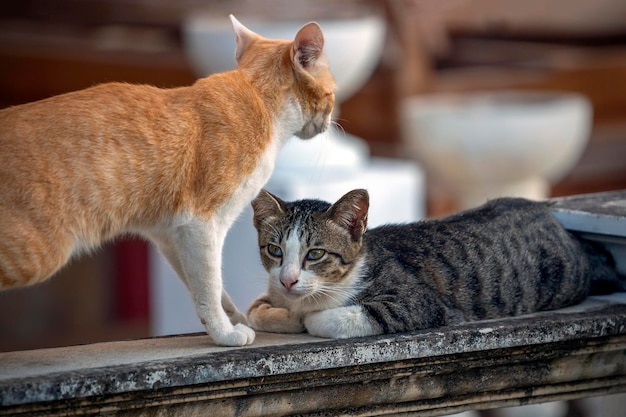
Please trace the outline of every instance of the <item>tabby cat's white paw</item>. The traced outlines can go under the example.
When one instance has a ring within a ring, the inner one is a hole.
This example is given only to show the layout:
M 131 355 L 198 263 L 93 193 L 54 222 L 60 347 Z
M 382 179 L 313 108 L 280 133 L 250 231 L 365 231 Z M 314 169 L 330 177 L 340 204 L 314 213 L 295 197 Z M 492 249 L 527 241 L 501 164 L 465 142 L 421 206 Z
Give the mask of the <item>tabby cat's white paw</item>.
M 355 305 L 324 310 L 308 314 L 304 321 L 304 325 L 310 334 L 318 337 L 333 338 L 339 339 L 343 338 L 358 337 L 379 334 L 381 333 L 370 321 L 368 317 L 363 311 L 361 306 Z
M 252 344 L 255 338 L 255 334 L 254 330 L 247 326 L 241 323 L 234 325 L 232 331 L 228 332 L 224 332 L 220 334 L 213 334 L 211 335 L 216 344 L 223 346 L 227 346 L 236 347 Z

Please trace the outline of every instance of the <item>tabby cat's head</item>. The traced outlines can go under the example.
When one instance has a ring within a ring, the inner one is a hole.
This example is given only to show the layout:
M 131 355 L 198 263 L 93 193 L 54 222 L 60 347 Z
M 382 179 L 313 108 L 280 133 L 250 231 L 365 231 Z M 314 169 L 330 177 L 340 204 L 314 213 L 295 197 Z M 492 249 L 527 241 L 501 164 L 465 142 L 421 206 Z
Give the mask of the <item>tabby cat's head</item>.
M 330 308 L 341 304 L 354 293 L 354 286 L 358 279 L 358 264 L 363 235 L 366 229 L 369 200 L 367 190 L 354 190 L 345 195 L 333 205 L 319 200 L 302 200 L 294 202 L 285 202 L 262 189 L 258 197 L 252 203 L 254 214 L 254 224 L 257 229 L 261 260 L 269 275 L 269 285 L 271 293 L 283 295 L 291 304 L 297 303 L 301 309 L 306 310 L 321 308 Z
M 289 126 L 290 133 L 306 140 L 324 131 L 329 127 L 335 99 L 335 83 L 327 64 L 323 51 L 324 45 L 324 38 L 321 27 L 315 22 L 308 23 L 299 30 L 293 41 L 276 40 L 264 38 L 248 29 L 231 15 L 237 41 L 235 56 L 239 69 L 246 73 L 260 89 L 277 102 L 280 121 Z

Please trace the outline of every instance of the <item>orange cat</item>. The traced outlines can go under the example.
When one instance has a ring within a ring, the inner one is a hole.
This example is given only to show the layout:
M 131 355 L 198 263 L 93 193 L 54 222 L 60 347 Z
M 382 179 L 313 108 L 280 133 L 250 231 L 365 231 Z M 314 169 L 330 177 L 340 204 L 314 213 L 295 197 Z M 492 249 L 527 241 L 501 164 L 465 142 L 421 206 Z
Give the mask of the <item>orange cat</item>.
M 35 284 L 51 276 L 73 256 L 89 251 L 109 239 L 127 233 L 139 234 L 154 242 L 171 264 L 191 293 L 197 312 L 207 331 L 218 344 L 236 346 L 252 343 L 255 335 L 223 289 L 221 278 L 221 251 L 226 233 L 240 211 L 256 196 L 271 174 L 278 151 L 293 134 L 307 140 L 328 128 L 334 101 L 334 83 L 323 54 L 324 37 L 316 22 L 305 25 L 292 41 L 266 39 L 249 30 L 231 16 L 237 41 L 235 54 L 237 69 L 198 80 L 193 86 L 170 89 L 159 89 L 151 86 L 111 83 L 0 111 L 0 289 Z

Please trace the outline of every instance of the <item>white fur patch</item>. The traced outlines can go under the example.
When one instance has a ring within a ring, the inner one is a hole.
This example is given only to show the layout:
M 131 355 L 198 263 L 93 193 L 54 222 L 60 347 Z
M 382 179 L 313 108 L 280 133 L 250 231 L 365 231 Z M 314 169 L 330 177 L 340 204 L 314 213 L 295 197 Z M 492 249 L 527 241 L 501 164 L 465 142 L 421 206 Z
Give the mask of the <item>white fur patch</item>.
M 299 224 L 296 224 L 290 234 L 285 241 L 285 250 L 282 268 L 292 268 L 300 270 L 301 262 L 301 246 L 298 234 L 299 234 Z
M 276 123 L 274 125 L 274 132 L 275 138 L 282 144 L 286 143 L 287 140 L 301 130 L 306 122 L 301 106 L 298 100 L 293 94 L 286 98 L 283 107 L 277 117 Z
M 371 323 L 361 306 L 357 305 L 350 305 L 352 306 L 341 307 L 310 313 L 305 317 L 304 322 L 306 328 L 311 335 L 321 337 L 338 339 L 342 338 L 359 337 L 378 334 L 381 333 Z

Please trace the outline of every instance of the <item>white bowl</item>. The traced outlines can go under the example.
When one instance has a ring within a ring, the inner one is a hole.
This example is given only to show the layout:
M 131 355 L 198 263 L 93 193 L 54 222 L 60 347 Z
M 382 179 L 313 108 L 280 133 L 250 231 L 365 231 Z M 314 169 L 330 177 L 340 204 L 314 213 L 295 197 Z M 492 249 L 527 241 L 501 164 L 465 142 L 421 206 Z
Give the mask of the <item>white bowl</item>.
M 401 113 L 404 139 L 411 153 L 426 165 L 428 169 L 464 199 L 476 204 L 483 199 L 506 194 L 519 195 L 537 198 L 547 197 L 549 185 L 561 179 L 568 174 L 579 159 L 587 144 L 592 123 L 592 108 L 588 99 L 579 94 L 562 92 L 501 91 L 497 92 L 446 94 L 419 96 L 406 99 L 402 104 Z M 523 184 L 534 183 L 539 190 L 529 192 Z M 475 194 L 469 197 L 462 197 L 464 193 Z
M 374 14 L 359 17 L 316 20 L 322 28 L 325 38 L 325 52 L 337 85 L 336 99 L 339 103 L 354 94 L 371 75 L 381 57 L 385 33 L 385 23 L 383 18 Z M 185 49 L 197 73 L 202 76 L 235 68 L 234 52 L 236 44 L 232 25 L 227 15 L 219 17 L 208 14 L 197 13 L 187 18 L 183 27 L 183 37 Z M 305 20 L 269 20 L 257 17 L 238 16 L 236 17 L 247 27 L 264 37 L 269 38 L 292 40 L 300 28 L 309 21 Z

